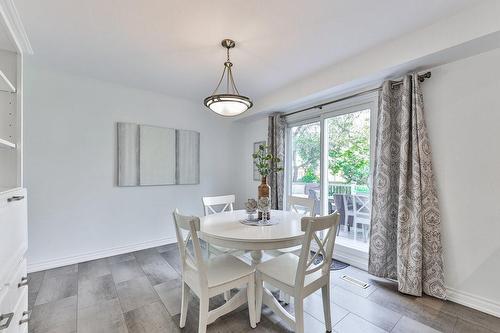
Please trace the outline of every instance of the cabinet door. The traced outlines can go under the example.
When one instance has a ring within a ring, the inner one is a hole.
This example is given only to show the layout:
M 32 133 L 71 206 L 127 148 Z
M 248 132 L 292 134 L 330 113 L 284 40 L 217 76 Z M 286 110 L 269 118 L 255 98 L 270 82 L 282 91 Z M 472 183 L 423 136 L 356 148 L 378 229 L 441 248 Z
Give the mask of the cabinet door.
M 0 282 L 7 282 L 4 280 L 10 276 L 24 256 L 27 249 L 27 204 L 26 191 L 22 189 L 0 193 Z

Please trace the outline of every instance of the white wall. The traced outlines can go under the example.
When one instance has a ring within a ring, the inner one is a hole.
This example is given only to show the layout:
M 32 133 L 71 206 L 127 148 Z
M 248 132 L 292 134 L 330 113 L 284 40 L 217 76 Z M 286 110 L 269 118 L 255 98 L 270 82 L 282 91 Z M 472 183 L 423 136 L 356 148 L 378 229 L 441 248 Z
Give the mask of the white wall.
M 467 295 L 472 296 L 475 307 L 484 298 L 483 306 L 500 315 L 500 290 L 498 283 L 500 276 L 500 150 L 499 146 L 500 140 L 500 48 L 493 51 L 432 69 L 432 78 L 423 84 L 426 119 L 433 151 L 434 166 L 439 192 L 442 217 L 442 230 L 446 285 L 451 288 L 449 296 L 467 301 Z
M 31 270 L 41 269 L 124 251 L 176 241 L 171 218 L 172 211 L 176 207 L 187 213 L 202 214 L 201 195 L 234 193 L 237 185 L 234 181 L 236 170 L 230 162 L 234 151 L 235 128 L 230 120 L 224 119 L 208 111 L 199 103 L 170 98 L 166 96 L 57 72 L 37 66 L 28 58 L 25 65 L 25 185 L 28 189 L 29 203 L 29 240 L 28 263 Z M 199 185 L 153 186 L 149 187 L 116 187 L 116 125 L 118 121 L 132 122 L 199 131 L 201 135 L 201 181 Z
M 252 156 L 253 150 L 253 143 L 261 141 L 267 141 L 268 120 L 266 116 L 255 120 L 246 120 L 240 123 L 236 123 L 239 129 L 239 141 L 237 154 L 238 158 L 238 187 L 236 195 L 237 199 L 236 206 L 240 208 L 244 208 L 243 204 L 250 198 L 256 199 L 258 190 L 257 189 L 261 181 L 253 181 L 253 160 Z

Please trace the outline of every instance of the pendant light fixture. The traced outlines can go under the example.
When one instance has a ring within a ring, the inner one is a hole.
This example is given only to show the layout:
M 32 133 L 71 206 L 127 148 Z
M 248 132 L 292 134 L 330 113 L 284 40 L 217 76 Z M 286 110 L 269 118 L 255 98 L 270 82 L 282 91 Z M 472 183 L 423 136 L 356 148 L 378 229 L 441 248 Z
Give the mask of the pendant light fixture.
M 219 115 L 229 117 L 238 115 L 251 108 L 253 104 L 250 98 L 239 94 L 238 90 L 234 82 L 232 71 L 233 64 L 230 61 L 229 53 L 230 49 L 235 47 L 235 42 L 230 39 L 225 39 L 220 43 L 227 50 L 227 59 L 224 65 L 224 70 L 216 88 L 211 95 L 204 100 L 204 105 Z M 223 88 L 225 84 L 227 90 L 223 93 L 219 93 L 219 88 Z

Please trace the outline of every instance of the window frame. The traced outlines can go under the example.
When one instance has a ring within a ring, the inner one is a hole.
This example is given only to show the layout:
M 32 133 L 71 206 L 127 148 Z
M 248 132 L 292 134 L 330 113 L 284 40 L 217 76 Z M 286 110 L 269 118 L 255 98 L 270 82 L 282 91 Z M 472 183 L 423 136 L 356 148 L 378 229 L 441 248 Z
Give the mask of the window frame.
M 328 171 L 328 162 L 327 157 L 328 143 L 325 135 L 327 130 L 326 125 L 326 120 L 333 117 L 364 110 L 365 109 L 370 109 L 370 168 L 369 187 L 371 192 L 373 180 L 373 172 L 377 127 L 378 105 L 378 91 L 377 91 L 360 96 L 354 97 L 350 99 L 331 104 L 322 108 L 292 115 L 288 117 L 285 114 L 286 126 L 286 146 L 285 165 L 284 208 L 288 208 L 287 198 L 292 192 L 291 168 L 292 164 L 292 138 L 291 131 L 292 127 L 319 122 L 320 128 L 320 206 L 321 216 L 328 212 L 328 200 L 324 200 L 328 195 L 328 183 L 327 179 Z M 360 268 L 367 269 L 368 265 L 368 253 L 339 244 L 336 244 L 334 256 L 338 259 Z

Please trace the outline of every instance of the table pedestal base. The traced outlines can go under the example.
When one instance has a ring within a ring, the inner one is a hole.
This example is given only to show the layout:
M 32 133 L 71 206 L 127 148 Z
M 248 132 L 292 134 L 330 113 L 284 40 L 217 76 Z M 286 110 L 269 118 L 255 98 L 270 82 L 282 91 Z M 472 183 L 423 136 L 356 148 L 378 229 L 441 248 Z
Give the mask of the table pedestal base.
M 252 266 L 253 267 L 254 267 L 260 263 L 262 262 L 263 252 L 262 250 L 253 250 L 252 252 L 251 250 Z

